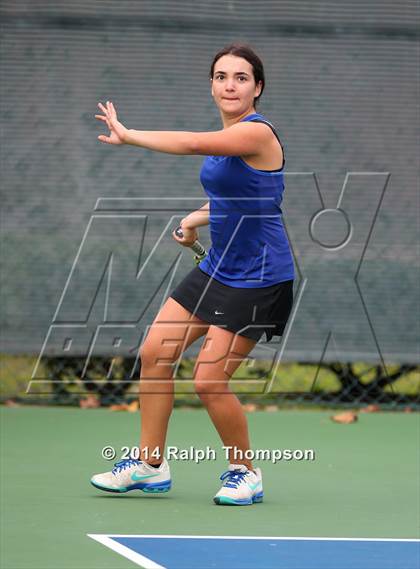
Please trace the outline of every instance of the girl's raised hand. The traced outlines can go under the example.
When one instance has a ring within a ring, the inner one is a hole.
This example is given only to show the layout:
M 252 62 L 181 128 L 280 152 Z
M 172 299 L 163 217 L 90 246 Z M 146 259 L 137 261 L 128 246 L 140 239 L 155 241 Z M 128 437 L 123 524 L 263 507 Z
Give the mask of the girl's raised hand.
M 118 120 L 116 111 L 112 102 L 107 101 L 105 107 L 102 103 L 98 103 L 98 106 L 105 115 L 95 115 L 96 118 L 106 123 L 110 131 L 109 136 L 101 135 L 97 136 L 99 140 L 105 143 L 119 145 L 125 143 L 128 129 L 121 124 Z

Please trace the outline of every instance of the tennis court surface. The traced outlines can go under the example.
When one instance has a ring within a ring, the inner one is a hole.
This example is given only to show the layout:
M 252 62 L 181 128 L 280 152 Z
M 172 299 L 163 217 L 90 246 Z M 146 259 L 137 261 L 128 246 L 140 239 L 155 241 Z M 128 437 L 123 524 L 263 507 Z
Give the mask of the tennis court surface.
M 221 507 L 213 504 L 212 497 L 219 488 L 219 477 L 226 465 L 217 436 L 204 410 L 175 410 L 171 420 L 168 444 L 182 448 L 215 448 L 218 452 L 216 460 L 205 462 L 171 461 L 173 490 L 157 497 L 136 492 L 119 495 L 100 493 L 88 483 L 91 474 L 111 469 L 112 463 L 101 458 L 101 449 L 107 444 L 118 448 L 136 445 L 139 426 L 138 414 L 113 413 L 106 409 L 88 410 L 64 408 L 21 407 L 1 409 L 2 569 L 40 568 L 127 568 L 137 566 L 158 569 L 256 568 L 269 569 L 417 569 L 420 565 L 418 534 L 419 520 L 419 418 L 418 414 L 382 413 L 360 415 L 359 421 L 351 425 L 340 425 L 330 421 L 331 412 L 315 411 L 258 412 L 248 414 L 253 449 L 315 449 L 315 461 L 259 461 L 263 474 L 265 497 L 263 503 L 247 507 Z
M 183 569 L 187 567 L 208 567 L 222 569 L 251 569 L 257 567 L 268 569 L 349 569 L 355 568 L 374 569 L 394 569 L 399 566 L 408 569 L 417 569 L 419 565 L 419 543 L 414 540 L 346 540 L 322 538 L 301 538 L 201 536 L 111 536 L 91 535 L 92 538 L 124 556 L 140 566 L 152 569 Z

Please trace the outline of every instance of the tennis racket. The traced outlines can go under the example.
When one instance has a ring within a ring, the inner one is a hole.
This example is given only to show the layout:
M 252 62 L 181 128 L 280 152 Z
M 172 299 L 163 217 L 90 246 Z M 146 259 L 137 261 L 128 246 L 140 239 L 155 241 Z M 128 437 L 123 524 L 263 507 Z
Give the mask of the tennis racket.
M 207 256 L 207 252 L 202 244 L 197 240 L 190 246 L 190 247 L 193 252 L 195 253 L 194 260 L 196 264 L 198 264 Z M 180 226 L 175 230 L 175 234 L 180 238 L 183 238 L 183 234 L 181 226 Z

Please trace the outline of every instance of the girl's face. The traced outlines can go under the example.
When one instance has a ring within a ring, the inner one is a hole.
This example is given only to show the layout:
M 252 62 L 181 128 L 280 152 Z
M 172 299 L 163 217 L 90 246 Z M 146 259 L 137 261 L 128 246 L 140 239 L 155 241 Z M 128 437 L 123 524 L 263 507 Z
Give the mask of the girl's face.
M 225 55 L 218 59 L 214 67 L 211 92 L 217 106 L 222 113 L 227 116 L 239 116 L 247 113 L 254 108 L 254 98 L 260 94 L 261 90 L 261 82 L 256 86 L 252 66 L 248 61 L 243 58 L 232 55 Z

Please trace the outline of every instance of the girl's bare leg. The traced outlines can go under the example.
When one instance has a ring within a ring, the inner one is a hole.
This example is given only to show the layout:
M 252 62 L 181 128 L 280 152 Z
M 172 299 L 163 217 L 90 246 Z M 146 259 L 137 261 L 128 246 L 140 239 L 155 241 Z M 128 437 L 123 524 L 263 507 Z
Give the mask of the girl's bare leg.
M 207 332 L 209 325 L 195 316 L 173 299 L 169 297 L 155 319 L 140 349 L 141 363 L 140 386 L 140 412 L 141 426 L 140 459 L 151 464 L 156 464 L 162 461 L 168 425 L 173 406 L 174 395 L 173 374 L 173 365 L 187 348 L 196 340 Z M 154 449 L 158 450 L 152 457 Z
M 234 448 L 238 449 L 240 455 L 250 448 L 250 444 L 246 417 L 241 404 L 237 397 L 229 388 L 228 383 L 232 375 L 257 342 L 215 326 L 210 326 L 195 365 L 194 378 L 196 391 L 206 408 L 225 446 L 234 447 L 229 453 L 230 463 L 246 465 L 248 469 L 253 470 L 252 462 L 244 457 L 240 458 L 234 456 Z

